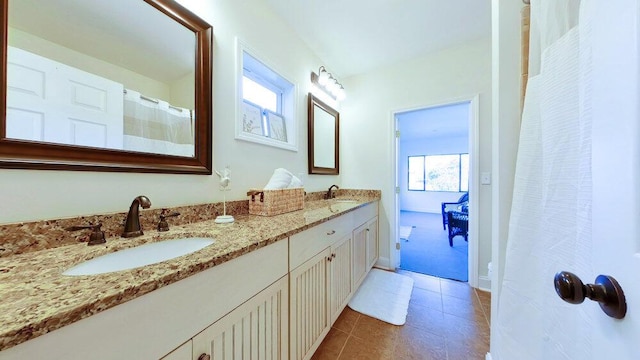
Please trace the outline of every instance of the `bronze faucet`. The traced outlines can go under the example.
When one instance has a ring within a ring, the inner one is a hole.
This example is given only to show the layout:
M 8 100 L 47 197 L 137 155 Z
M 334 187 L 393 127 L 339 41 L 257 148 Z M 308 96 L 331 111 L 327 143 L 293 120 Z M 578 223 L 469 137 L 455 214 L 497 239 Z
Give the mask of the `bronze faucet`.
M 131 205 L 125 221 L 124 230 L 122 236 L 126 238 L 139 236 L 144 235 L 140 224 L 139 213 L 139 208 L 140 206 L 145 209 L 149 208 L 151 204 L 150 200 L 146 196 L 140 195 L 134 199 Z
M 336 196 L 333 194 L 332 193 L 332 188 L 333 190 L 334 186 L 337 191 L 339 188 L 338 186 L 334 184 L 335 185 L 330 186 L 326 194 L 325 195 L 325 199 L 332 199 Z

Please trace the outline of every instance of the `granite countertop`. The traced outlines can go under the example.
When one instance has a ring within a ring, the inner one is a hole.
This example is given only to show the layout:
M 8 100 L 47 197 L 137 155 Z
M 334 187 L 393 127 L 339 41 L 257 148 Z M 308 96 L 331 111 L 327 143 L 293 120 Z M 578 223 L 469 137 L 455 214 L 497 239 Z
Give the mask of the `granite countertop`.
M 280 240 L 380 199 L 379 197 L 358 197 L 355 202 L 344 202 L 320 200 L 306 202 L 303 210 L 270 217 L 250 215 L 237 215 L 234 224 L 217 224 L 212 220 L 172 227 L 168 232 L 147 231 L 146 235 L 130 239 L 109 237 L 106 244 L 91 246 L 82 243 L 0 258 L 0 350 L 8 348 L 82 319 L 242 255 Z M 65 276 L 60 273 L 76 264 L 104 254 L 150 242 L 193 236 L 215 238 L 215 243 L 199 251 L 159 263 L 133 269 L 97 275 L 81 276 Z

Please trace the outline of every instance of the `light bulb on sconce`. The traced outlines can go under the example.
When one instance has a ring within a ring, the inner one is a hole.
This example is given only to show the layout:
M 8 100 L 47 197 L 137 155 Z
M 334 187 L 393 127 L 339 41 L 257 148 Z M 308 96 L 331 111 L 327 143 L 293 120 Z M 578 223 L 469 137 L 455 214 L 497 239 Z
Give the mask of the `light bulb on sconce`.
M 335 97 L 338 85 L 337 86 L 337 82 L 334 78 L 329 79 L 334 81 L 330 81 L 328 85 L 326 87 L 329 92 Z
M 330 97 L 334 99 L 339 101 L 344 99 L 346 95 L 344 88 L 332 74 L 328 72 L 324 66 L 320 66 L 317 75 L 313 71 L 311 74 L 311 79 L 312 83 L 316 85 L 320 89 L 324 92 Z
M 341 84 L 340 87 L 337 92 L 336 95 L 337 100 L 340 101 L 344 100 L 346 97 L 346 93 L 343 86 Z
M 319 70 L 318 79 L 318 84 L 324 86 L 328 84 L 331 77 L 331 76 L 326 70 L 324 67 L 325 66 L 321 66 Z

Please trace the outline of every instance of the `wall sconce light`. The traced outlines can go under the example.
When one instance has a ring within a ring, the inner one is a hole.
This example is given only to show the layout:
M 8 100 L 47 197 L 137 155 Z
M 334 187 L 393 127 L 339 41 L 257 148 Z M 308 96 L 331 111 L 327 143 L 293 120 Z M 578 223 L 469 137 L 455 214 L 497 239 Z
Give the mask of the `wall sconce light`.
M 346 96 L 345 90 L 342 84 L 335 79 L 331 73 L 327 72 L 324 66 L 321 66 L 317 74 L 313 72 L 311 74 L 311 82 L 321 89 L 331 97 L 339 101 L 343 100 Z

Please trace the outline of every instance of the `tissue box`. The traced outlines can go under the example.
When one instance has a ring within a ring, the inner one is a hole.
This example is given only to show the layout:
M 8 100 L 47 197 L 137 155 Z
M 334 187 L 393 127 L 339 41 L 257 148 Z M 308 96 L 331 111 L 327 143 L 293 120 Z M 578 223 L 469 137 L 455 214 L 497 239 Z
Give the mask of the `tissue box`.
M 287 189 L 267 190 L 252 189 L 246 194 L 250 196 L 249 203 L 249 213 L 254 215 L 271 216 L 294 211 L 304 209 L 304 197 L 305 195 L 304 188 L 291 188 Z

